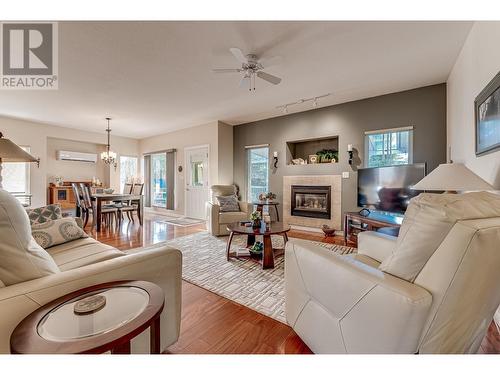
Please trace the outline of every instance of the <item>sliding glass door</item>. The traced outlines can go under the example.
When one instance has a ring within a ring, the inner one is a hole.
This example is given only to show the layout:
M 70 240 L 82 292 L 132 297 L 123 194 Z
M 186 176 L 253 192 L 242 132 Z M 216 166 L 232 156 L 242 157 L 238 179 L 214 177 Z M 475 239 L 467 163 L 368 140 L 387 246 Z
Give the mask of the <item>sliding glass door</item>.
M 163 153 L 151 154 L 151 163 L 150 184 L 150 188 L 151 206 L 167 208 L 167 171 L 166 154 L 164 151 Z

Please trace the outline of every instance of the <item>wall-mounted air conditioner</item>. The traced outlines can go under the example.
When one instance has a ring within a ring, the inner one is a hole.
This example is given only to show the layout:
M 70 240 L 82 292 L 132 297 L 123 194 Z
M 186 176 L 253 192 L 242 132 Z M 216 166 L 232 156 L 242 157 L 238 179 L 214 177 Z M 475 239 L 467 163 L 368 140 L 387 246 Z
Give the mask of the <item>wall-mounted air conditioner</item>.
M 97 154 L 68 151 L 59 150 L 56 154 L 57 160 L 72 161 L 95 163 L 97 162 Z

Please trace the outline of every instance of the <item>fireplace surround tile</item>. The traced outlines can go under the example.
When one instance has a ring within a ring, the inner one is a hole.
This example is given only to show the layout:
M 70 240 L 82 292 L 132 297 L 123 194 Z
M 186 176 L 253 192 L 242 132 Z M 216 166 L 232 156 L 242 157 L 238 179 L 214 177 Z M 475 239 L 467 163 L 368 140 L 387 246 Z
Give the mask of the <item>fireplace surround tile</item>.
M 283 220 L 286 224 L 304 227 L 319 229 L 322 225 L 326 224 L 338 230 L 341 230 L 342 211 L 341 210 L 341 193 L 342 179 L 340 175 L 306 175 L 302 176 L 283 176 Z M 330 201 L 331 209 L 330 207 L 331 216 L 330 220 L 326 219 L 296 216 L 292 216 L 291 212 L 292 208 L 291 198 L 292 192 L 292 185 L 311 186 L 330 186 L 330 191 L 331 197 Z

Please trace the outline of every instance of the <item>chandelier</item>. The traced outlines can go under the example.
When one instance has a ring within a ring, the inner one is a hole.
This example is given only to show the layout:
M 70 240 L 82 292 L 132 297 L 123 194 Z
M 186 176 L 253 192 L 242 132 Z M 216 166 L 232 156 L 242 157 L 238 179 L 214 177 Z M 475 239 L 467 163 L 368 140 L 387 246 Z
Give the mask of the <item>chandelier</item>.
M 110 135 L 111 131 L 110 126 L 110 122 L 111 118 L 108 117 L 106 118 L 107 122 L 107 130 L 106 128 L 107 135 L 107 142 L 106 151 L 102 152 L 101 155 L 101 160 L 105 163 L 111 165 L 116 169 L 117 167 L 117 154 L 114 152 L 110 150 Z

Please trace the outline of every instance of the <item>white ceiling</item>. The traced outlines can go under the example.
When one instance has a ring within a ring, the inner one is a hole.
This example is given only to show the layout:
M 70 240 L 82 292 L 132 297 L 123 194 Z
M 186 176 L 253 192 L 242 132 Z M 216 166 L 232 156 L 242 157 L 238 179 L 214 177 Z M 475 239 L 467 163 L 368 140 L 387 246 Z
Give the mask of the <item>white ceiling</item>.
M 59 24 L 59 91 L 0 91 L 0 114 L 68 127 L 101 132 L 105 129 L 104 117 L 111 115 L 113 134 L 141 138 L 218 120 L 234 125 L 283 114 L 274 107 L 304 98 L 321 95 L 332 91 L 333 95 L 320 101 L 319 106 L 323 106 L 445 82 L 471 27 L 472 22 L 63 22 Z M 269 67 L 266 71 L 284 79 L 277 87 L 257 79 L 257 90 L 252 92 L 239 88 L 239 75 L 214 75 L 211 68 L 239 67 L 229 51 L 229 47 L 239 47 L 246 53 L 253 52 L 265 58 L 276 56 L 282 57 L 279 65 Z M 310 109 L 310 104 L 293 107 L 292 112 Z

